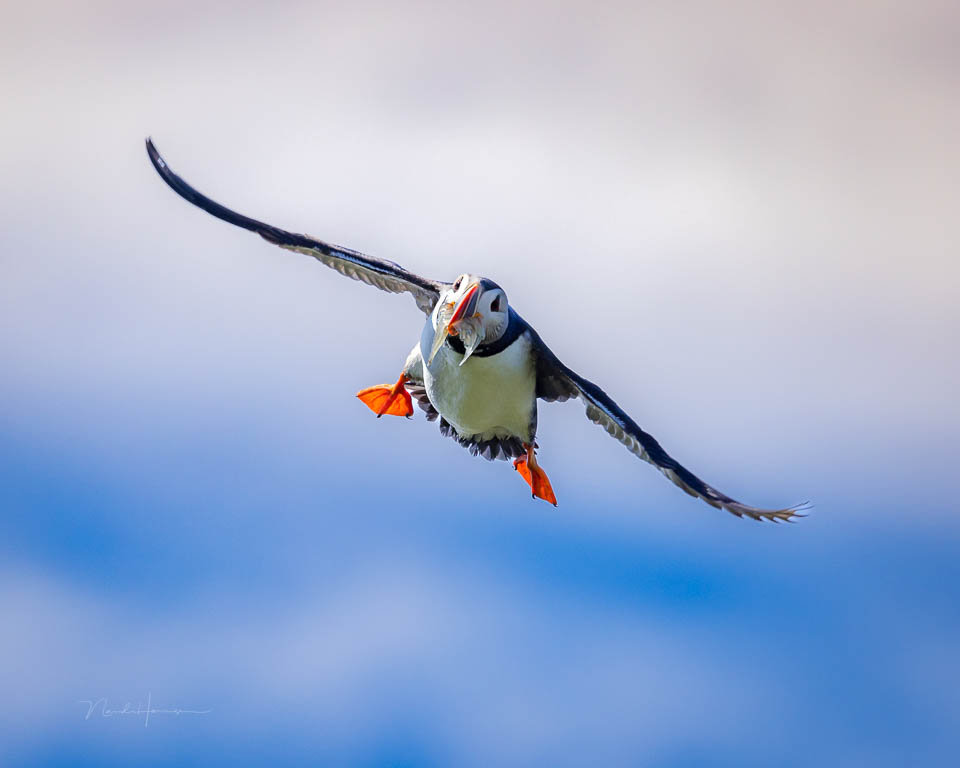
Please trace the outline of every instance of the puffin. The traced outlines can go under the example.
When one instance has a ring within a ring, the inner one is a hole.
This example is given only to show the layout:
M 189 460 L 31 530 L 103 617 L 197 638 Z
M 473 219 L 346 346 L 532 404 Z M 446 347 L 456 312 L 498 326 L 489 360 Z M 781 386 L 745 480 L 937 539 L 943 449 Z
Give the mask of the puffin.
M 538 403 L 579 399 L 584 403 L 586 416 L 641 459 L 649 463 L 686 493 L 738 517 L 781 522 L 804 516 L 808 503 L 777 509 L 766 509 L 743 504 L 706 483 L 667 453 L 663 447 L 598 386 L 566 366 L 509 303 L 503 287 L 487 277 L 465 272 L 449 283 L 425 278 L 393 263 L 307 235 L 294 233 L 237 213 L 200 193 L 172 171 L 149 137 L 145 145 L 151 163 L 166 184 L 187 201 L 219 219 L 255 233 L 273 245 L 312 257 L 343 275 L 391 293 L 409 293 L 427 318 L 396 382 L 364 388 L 356 396 L 377 416 L 412 417 L 414 398 L 429 420 L 438 422 L 441 433 L 486 460 L 509 460 L 528 486 L 532 497 L 558 504 L 552 484 L 537 458 Z

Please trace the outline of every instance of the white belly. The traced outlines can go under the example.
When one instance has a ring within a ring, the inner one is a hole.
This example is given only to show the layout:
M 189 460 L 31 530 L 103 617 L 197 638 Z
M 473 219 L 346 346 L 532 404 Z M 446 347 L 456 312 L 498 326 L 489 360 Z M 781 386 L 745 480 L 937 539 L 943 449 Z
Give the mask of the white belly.
M 535 425 L 535 391 L 536 379 L 530 342 L 526 334 L 522 334 L 509 347 L 497 354 L 487 357 L 472 356 L 460 367 L 462 356 L 444 343 L 429 366 L 424 363 L 423 370 L 424 385 L 431 402 L 440 414 L 464 437 L 477 436 L 481 439 L 510 436 L 518 437 L 524 442 L 532 442 Z M 420 347 L 424 362 L 429 354 L 434 336 L 434 330 L 429 318 L 421 336 Z

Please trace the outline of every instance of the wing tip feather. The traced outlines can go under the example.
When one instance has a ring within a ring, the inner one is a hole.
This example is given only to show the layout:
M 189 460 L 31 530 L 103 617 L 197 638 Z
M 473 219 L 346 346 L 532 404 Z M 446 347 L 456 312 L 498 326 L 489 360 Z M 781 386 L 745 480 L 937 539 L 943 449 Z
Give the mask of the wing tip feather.
M 795 523 L 800 519 L 808 516 L 809 511 L 813 509 L 813 505 L 806 501 L 789 507 L 777 510 L 756 508 L 737 503 L 722 505 L 722 508 L 738 517 L 746 516 L 759 522 L 771 522 L 778 523 L 782 522 Z

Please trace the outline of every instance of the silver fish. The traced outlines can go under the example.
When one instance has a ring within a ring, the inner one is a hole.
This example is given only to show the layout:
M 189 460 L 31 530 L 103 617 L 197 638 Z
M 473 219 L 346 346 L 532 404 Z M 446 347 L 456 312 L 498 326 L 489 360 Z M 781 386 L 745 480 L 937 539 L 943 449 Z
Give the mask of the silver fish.
M 436 354 L 446 339 L 450 331 L 449 321 L 453 314 L 455 306 L 454 302 L 448 302 L 438 309 L 437 322 L 437 327 L 432 347 L 427 361 L 427 365 L 431 364 Z
M 458 365 L 462 366 L 469 358 L 483 341 L 485 336 L 485 330 L 482 316 L 476 315 L 469 318 L 465 318 L 456 322 L 454 330 L 460 338 L 465 348 L 464 356 Z

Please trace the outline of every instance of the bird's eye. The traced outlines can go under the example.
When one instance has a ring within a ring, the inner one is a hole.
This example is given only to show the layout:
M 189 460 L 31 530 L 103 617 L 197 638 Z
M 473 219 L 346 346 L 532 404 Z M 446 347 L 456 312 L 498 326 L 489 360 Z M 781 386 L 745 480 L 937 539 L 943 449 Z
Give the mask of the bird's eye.
M 501 309 L 501 298 L 498 294 L 494 299 L 492 303 L 490 308 L 492 312 L 499 312 Z
M 462 276 L 456 280 L 453 286 L 453 290 L 455 291 L 459 290 L 459 288 L 463 279 Z

